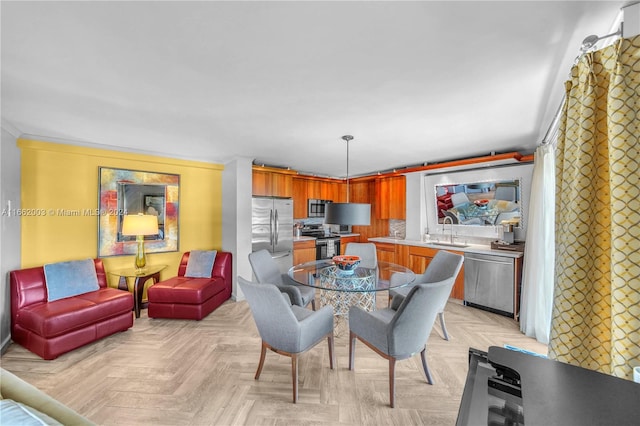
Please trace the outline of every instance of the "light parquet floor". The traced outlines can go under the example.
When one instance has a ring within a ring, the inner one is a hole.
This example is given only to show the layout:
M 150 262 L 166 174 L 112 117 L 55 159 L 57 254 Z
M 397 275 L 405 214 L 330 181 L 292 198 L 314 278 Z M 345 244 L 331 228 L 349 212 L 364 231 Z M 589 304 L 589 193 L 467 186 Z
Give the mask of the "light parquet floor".
M 323 342 L 301 357 L 299 363 L 299 403 L 293 404 L 289 358 L 268 351 L 260 381 L 254 380 L 260 349 L 260 340 L 247 303 L 228 301 L 202 321 L 148 319 L 145 309 L 131 330 L 111 336 L 47 362 L 14 343 L 1 358 L 2 366 L 100 425 L 319 425 L 323 424 L 366 425 L 451 425 L 455 422 L 467 372 L 468 347 L 486 350 L 492 345 L 510 344 L 540 353 L 546 353 L 546 346 L 521 334 L 514 320 L 449 301 L 445 313 L 450 341 L 444 341 L 437 321 L 428 343 L 428 362 L 435 381 L 434 385 L 428 385 L 423 375 L 419 355 L 396 364 L 396 409 L 389 408 L 388 381 L 388 362 L 359 342 L 356 346 L 355 371 L 348 371 L 348 338 L 346 332 L 336 339 L 337 368 L 330 371 L 327 345 Z M 378 298 L 378 306 L 386 306 L 386 298 Z

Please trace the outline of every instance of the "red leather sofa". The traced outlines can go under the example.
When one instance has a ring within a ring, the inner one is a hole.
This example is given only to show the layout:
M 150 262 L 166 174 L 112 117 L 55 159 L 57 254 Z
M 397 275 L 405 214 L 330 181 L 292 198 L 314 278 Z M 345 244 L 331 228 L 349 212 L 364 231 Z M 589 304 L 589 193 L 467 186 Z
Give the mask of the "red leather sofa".
M 46 360 L 54 359 L 62 354 L 117 332 L 129 329 L 133 324 L 133 297 L 131 293 L 108 287 L 103 262 L 99 259 L 94 259 L 99 288 L 98 290 L 49 302 L 48 301 L 44 270 L 42 266 L 14 271 L 10 272 L 11 322 L 11 339 Z
M 154 318 L 192 319 L 200 320 L 208 315 L 225 301 L 231 297 L 232 287 L 232 253 L 218 251 L 216 255 L 212 270 L 211 278 L 193 278 L 185 277 L 190 252 L 184 253 L 179 266 L 177 276 L 157 283 L 148 288 L 147 292 L 148 298 L 148 317 Z

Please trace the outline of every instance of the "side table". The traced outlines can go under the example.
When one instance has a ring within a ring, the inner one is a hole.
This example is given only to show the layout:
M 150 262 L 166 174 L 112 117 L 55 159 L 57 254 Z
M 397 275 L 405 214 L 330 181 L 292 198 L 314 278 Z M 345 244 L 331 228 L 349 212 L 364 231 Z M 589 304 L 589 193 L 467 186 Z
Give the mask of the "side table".
M 168 265 L 150 265 L 141 269 L 131 268 L 127 268 L 108 272 L 113 275 L 119 276 L 118 289 L 126 291 L 129 291 L 128 278 L 133 278 L 134 280 L 133 286 L 134 304 L 134 309 L 136 318 L 140 318 L 140 311 L 143 304 L 142 299 L 144 284 L 150 279 L 152 279 L 154 284 L 160 281 L 160 272 L 165 269 Z

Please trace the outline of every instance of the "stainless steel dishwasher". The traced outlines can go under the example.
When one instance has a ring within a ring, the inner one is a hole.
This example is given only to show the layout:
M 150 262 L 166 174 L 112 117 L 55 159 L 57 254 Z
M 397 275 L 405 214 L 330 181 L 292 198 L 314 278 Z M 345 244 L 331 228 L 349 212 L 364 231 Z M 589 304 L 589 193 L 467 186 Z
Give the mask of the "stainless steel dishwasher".
M 471 253 L 465 253 L 464 268 L 464 301 L 466 305 L 478 307 L 512 317 L 514 312 L 514 265 L 515 259 L 509 257 Z

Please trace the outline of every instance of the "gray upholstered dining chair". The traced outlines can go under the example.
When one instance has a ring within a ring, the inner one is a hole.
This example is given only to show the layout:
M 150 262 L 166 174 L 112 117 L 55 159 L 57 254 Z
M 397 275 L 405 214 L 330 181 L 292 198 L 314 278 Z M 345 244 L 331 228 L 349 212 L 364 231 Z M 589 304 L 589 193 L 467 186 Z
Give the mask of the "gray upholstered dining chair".
M 375 279 L 377 284 L 379 274 L 376 245 L 373 243 L 361 243 L 351 242 L 346 245 L 343 255 L 352 255 L 359 256 L 361 260 L 358 267 L 361 267 L 371 269 L 375 271 Z M 376 304 L 376 292 L 370 292 L 369 295 L 373 307 L 375 308 Z
M 461 193 L 456 193 L 452 194 L 451 199 L 451 201 L 454 207 L 470 203 L 470 201 L 468 197 L 465 192 L 459 192 Z
M 259 283 L 269 283 L 275 285 L 282 293 L 286 293 L 289 297 L 292 304 L 305 307 L 311 303 L 312 308 L 315 312 L 315 288 L 299 285 L 286 274 L 281 273 L 276 263 L 269 252 L 263 249 L 249 254 L 249 259 L 254 275 Z
M 358 256 L 362 259 L 359 265 L 361 267 L 372 269 L 376 269 L 378 265 L 377 260 L 377 256 L 376 247 L 374 243 L 361 243 L 350 242 L 346 246 L 343 254 L 348 255 L 353 255 Z
M 448 298 L 454 282 L 441 282 L 436 284 L 419 284 L 412 287 L 406 297 L 394 299 L 390 307 L 371 312 L 366 311 L 354 306 L 350 308 L 349 315 L 350 340 L 349 349 L 349 370 L 354 370 L 355 343 L 357 339 L 389 361 L 389 383 L 390 405 L 393 409 L 395 402 L 395 361 L 409 358 L 419 351 L 421 355 L 423 368 L 428 383 L 433 385 L 433 379 L 429 371 L 426 358 L 426 344 L 433 326 L 437 314 L 444 300 Z
M 389 306 L 396 299 L 406 297 L 412 286 L 419 284 L 433 284 L 441 282 L 451 283 L 452 288 L 462 267 L 464 257 L 460 255 L 443 250 L 439 250 L 433 258 L 422 275 L 417 276 L 415 280 L 408 286 L 398 288 L 389 291 Z M 444 310 L 448 299 L 448 295 L 443 301 L 438 313 L 442 331 L 445 340 L 449 341 L 449 336 L 446 327 L 444 316 Z M 395 274 L 390 277 L 390 282 L 392 287 L 396 281 L 404 281 L 399 274 Z
M 332 306 L 326 306 L 317 311 L 311 311 L 289 303 L 289 299 L 284 296 L 275 285 L 264 283 L 253 283 L 239 276 L 237 282 L 249 305 L 255 322 L 262 340 L 260 360 L 255 377 L 255 381 L 259 379 L 263 366 L 267 349 L 292 358 L 293 403 L 298 401 L 298 356 L 312 348 L 326 337 L 328 341 L 329 351 L 330 369 L 334 368 L 334 359 L 333 310 Z
M 494 195 L 494 199 L 499 200 L 503 200 L 515 202 L 516 200 L 516 187 L 512 186 L 501 186 L 496 188 Z

